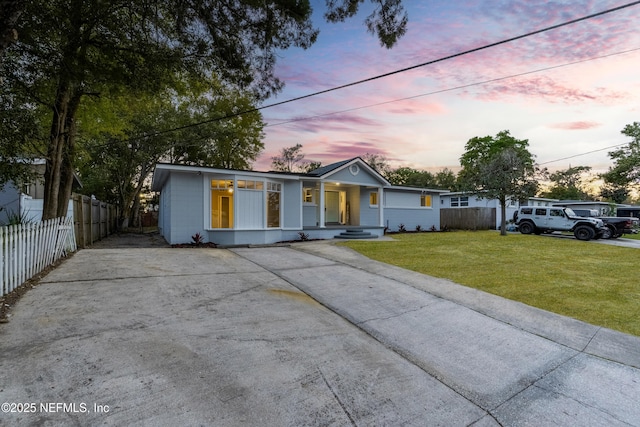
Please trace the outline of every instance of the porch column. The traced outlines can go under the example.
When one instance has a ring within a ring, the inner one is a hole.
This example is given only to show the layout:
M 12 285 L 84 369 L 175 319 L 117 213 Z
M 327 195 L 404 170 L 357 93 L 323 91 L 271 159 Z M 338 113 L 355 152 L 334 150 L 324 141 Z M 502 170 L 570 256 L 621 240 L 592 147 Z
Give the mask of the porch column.
M 384 213 L 383 192 L 383 188 L 379 186 L 378 191 L 378 197 L 379 217 L 379 226 L 384 227 Z
M 319 201 L 319 224 L 318 224 L 320 228 L 324 228 L 325 226 L 325 197 L 324 182 L 322 181 L 320 182 Z

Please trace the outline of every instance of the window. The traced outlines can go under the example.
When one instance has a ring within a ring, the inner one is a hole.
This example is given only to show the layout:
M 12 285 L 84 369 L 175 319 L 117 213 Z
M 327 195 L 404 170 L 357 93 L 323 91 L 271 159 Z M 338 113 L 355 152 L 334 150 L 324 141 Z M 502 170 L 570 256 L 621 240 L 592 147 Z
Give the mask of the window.
M 233 228 L 233 180 L 211 180 L 211 228 Z
M 313 188 L 303 188 L 303 202 L 306 203 L 313 203 Z
M 420 200 L 420 206 L 425 207 L 431 207 L 431 195 L 421 195 Z
M 261 181 L 245 180 L 238 180 L 237 185 L 238 189 L 257 190 L 263 191 L 263 182 Z
M 558 217 L 562 217 L 564 216 L 563 211 L 564 210 L 558 209 L 551 209 L 550 212 L 550 216 Z
M 377 206 L 378 204 L 378 193 L 376 192 L 371 192 L 369 195 L 369 204 L 372 206 Z
M 451 202 L 451 206 L 454 207 L 462 207 L 469 206 L 469 199 L 466 195 L 462 197 L 452 197 Z
M 546 216 L 547 210 L 544 208 L 536 208 L 535 211 L 535 215 L 539 215 Z
M 279 183 L 267 182 L 267 227 L 274 228 L 280 227 L 280 204 L 281 184 Z

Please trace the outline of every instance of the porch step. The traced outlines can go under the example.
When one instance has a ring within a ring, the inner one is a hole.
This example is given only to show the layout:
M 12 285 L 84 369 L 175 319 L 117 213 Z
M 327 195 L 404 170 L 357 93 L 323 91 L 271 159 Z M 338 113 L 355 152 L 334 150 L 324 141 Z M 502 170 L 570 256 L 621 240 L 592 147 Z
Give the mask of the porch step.
M 362 229 L 349 229 L 344 232 L 342 232 L 338 235 L 334 236 L 334 238 L 343 239 L 367 239 L 376 238 L 379 236 L 374 235 L 369 232 L 367 232 Z

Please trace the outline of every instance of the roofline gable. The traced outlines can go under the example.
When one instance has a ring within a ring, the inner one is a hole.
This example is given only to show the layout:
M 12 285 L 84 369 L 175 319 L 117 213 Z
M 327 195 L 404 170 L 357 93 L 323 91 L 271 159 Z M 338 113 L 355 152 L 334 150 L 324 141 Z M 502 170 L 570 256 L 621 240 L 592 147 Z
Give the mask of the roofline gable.
M 391 186 L 391 183 L 377 171 L 369 165 L 360 157 L 356 157 L 349 160 L 335 163 L 317 169 L 317 170 L 326 169 L 328 171 L 318 174 L 314 174 L 312 171 L 305 176 L 317 178 L 325 179 L 341 171 L 350 167 L 355 164 L 364 169 L 377 180 L 385 186 Z

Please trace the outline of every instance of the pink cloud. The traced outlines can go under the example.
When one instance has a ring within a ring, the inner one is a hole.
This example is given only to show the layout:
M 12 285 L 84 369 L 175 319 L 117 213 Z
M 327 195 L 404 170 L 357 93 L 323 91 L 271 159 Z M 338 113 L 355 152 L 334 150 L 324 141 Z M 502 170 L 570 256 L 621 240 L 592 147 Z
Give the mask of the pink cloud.
M 594 101 L 601 103 L 605 103 L 624 98 L 624 94 L 603 88 L 598 88 L 591 91 L 570 86 L 546 76 L 540 76 L 529 78 L 516 78 L 483 85 L 477 96 L 481 99 L 494 101 L 504 99 L 505 96 L 522 96 L 542 98 L 549 102 L 564 102 L 569 103 L 573 102 Z
M 379 154 L 385 156 L 388 154 L 386 149 L 380 147 L 380 144 L 371 142 L 354 140 L 354 141 L 345 140 L 341 141 L 327 141 L 322 144 L 321 151 L 313 153 L 309 153 L 308 157 L 322 160 L 323 164 L 329 164 L 338 161 L 364 155 L 365 153 Z
M 601 126 L 602 124 L 597 122 L 583 121 L 576 121 L 572 122 L 555 123 L 548 126 L 553 129 L 574 130 L 586 130 L 595 128 Z
M 267 119 L 270 122 L 269 127 L 275 126 L 283 122 L 287 122 L 292 121 L 286 125 L 292 129 L 298 131 L 314 133 L 333 131 L 348 131 L 356 128 L 379 127 L 378 121 L 368 119 L 354 114 L 343 113 L 321 116 L 295 117 L 291 119 L 279 121 L 274 119 L 273 120 Z

